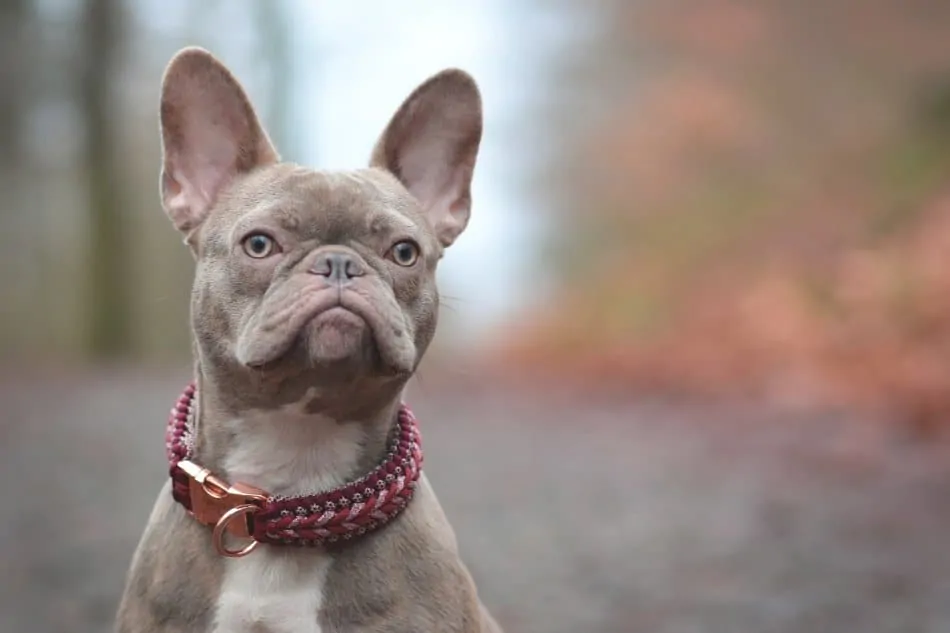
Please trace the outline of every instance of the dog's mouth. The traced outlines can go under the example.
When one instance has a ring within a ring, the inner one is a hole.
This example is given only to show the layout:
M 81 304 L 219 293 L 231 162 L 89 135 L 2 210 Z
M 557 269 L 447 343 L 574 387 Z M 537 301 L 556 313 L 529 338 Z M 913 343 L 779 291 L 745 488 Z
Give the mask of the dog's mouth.
M 325 364 L 340 361 L 355 356 L 372 345 L 372 334 L 365 318 L 356 312 L 346 307 L 341 302 L 317 313 L 304 327 L 299 337 L 306 346 L 308 358 L 318 363 Z
M 347 288 L 326 288 L 312 292 L 301 292 L 285 302 L 276 297 L 264 303 L 244 329 L 239 339 L 236 351 L 237 360 L 249 368 L 261 370 L 303 355 L 302 361 L 309 366 L 337 365 L 341 363 L 376 363 L 391 371 L 411 371 L 415 361 L 415 349 L 406 329 L 383 309 L 361 293 Z
M 321 312 L 319 312 L 311 319 L 310 324 L 328 325 L 334 327 L 350 327 L 354 326 L 365 327 L 366 323 L 365 319 L 358 313 L 340 303 L 338 305 L 329 307 Z

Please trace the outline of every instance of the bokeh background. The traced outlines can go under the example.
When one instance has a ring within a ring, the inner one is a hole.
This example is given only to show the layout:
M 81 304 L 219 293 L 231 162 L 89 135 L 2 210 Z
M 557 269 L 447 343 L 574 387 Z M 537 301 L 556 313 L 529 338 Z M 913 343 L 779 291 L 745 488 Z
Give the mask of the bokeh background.
M 455 527 L 484 601 L 509 632 L 950 632 L 950 188 L 950 4 L 942 0 L 597 0 L 344 2 L 236 0 L 1 0 L 0 10 L 0 630 L 11 633 L 108 632 L 129 560 L 164 474 L 162 439 L 167 408 L 190 374 L 187 309 L 192 259 L 159 207 L 158 87 L 164 64 L 182 45 L 201 44 L 223 59 L 243 81 L 285 159 L 320 167 L 360 167 L 391 113 L 419 82 L 447 65 L 466 68 L 482 86 L 486 118 L 470 227 L 447 254 L 440 272 L 445 301 L 438 338 L 408 396 L 423 423 L 429 474 Z

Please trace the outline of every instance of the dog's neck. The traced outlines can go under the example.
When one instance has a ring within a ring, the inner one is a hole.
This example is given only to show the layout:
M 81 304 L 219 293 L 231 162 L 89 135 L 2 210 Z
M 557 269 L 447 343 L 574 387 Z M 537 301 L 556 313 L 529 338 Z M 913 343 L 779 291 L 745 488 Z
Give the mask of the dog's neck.
M 403 384 L 386 385 L 373 393 L 351 394 L 345 387 L 323 388 L 319 384 L 301 387 L 299 381 L 279 382 L 251 379 L 255 384 L 241 384 L 241 380 L 224 382 L 219 372 L 202 371 L 199 367 L 196 373 L 197 407 L 194 413 L 194 460 L 233 482 L 243 482 L 283 496 L 312 494 L 333 488 L 369 472 L 382 458 L 401 403 Z

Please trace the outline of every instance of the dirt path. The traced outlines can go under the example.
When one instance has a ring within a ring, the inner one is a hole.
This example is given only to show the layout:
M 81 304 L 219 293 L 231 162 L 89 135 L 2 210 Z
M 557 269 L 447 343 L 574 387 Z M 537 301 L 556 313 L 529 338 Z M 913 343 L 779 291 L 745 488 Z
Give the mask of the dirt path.
M 490 388 L 434 390 L 414 390 L 411 401 L 423 424 L 427 471 L 456 529 L 466 557 L 486 602 L 510 632 L 791 633 L 950 633 L 950 459 L 938 450 L 900 442 L 869 422 L 738 408 L 590 401 Z M 107 632 L 129 558 L 164 474 L 162 443 L 164 415 L 186 374 L 176 376 L 98 375 L 76 378 L 0 380 L 0 492 L 0 548 L 3 572 L 0 588 L 0 631 L 6 633 Z

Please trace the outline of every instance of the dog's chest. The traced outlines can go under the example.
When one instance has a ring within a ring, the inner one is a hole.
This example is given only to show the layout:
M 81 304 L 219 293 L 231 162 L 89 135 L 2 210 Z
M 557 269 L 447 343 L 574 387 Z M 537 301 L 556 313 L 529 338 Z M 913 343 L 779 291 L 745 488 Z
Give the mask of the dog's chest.
M 323 601 L 325 582 L 332 561 L 330 556 L 317 551 L 301 550 L 288 551 L 262 547 L 245 558 L 227 561 L 226 571 L 217 606 L 214 633 L 320 633 L 319 614 Z
M 343 425 L 289 408 L 265 422 L 251 418 L 232 422 L 241 442 L 231 451 L 224 465 L 231 480 L 246 482 L 280 495 L 302 495 L 332 488 L 344 482 L 344 474 L 358 457 L 363 431 L 355 425 Z M 334 558 L 321 550 L 264 545 L 245 557 L 226 561 L 225 572 L 216 610 L 214 633 L 320 633 L 319 616 L 325 592 L 325 582 Z

